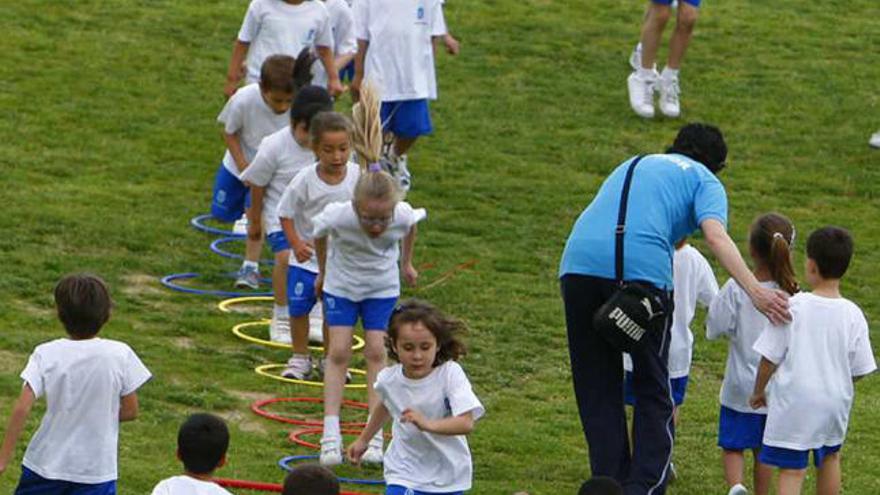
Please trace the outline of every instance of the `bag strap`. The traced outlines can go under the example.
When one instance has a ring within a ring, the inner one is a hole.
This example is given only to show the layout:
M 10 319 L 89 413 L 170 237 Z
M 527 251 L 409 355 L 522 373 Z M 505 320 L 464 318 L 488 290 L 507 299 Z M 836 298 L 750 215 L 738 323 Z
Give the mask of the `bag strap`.
M 624 274 L 623 270 L 624 256 L 624 239 L 626 218 L 628 202 L 628 198 L 634 170 L 644 155 L 639 155 L 632 161 L 628 167 L 624 181 L 621 195 L 618 218 L 615 234 L 615 275 L 617 283 L 622 283 Z

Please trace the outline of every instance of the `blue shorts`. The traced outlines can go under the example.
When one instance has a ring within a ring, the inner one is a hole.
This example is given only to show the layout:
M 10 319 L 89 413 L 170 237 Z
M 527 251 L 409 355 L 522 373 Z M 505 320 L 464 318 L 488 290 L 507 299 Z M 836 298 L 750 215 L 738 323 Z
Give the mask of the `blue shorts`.
M 766 421 L 766 414 L 744 413 L 726 407 L 722 405 L 720 409 L 718 440 L 718 446 L 726 450 L 738 451 L 761 448 Z
M 463 495 L 464 491 L 450 492 L 426 492 L 415 490 L 399 485 L 388 485 L 385 491 L 385 495 Z
M 688 376 L 677 378 L 670 379 L 674 405 L 679 406 L 683 404 L 685 398 L 688 382 Z M 625 371 L 624 390 L 624 400 L 626 405 L 635 406 L 635 397 L 632 384 L 633 376 L 631 371 Z
M 46 479 L 37 474 L 24 466 L 22 466 L 22 474 L 18 485 L 14 493 L 16 495 L 55 495 L 59 494 L 72 495 L 116 495 L 117 491 L 116 487 L 117 483 L 115 480 L 103 483 L 95 484 L 84 484 L 67 481 Z
M 689 4 L 694 7 L 699 8 L 702 0 L 678 0 Z M 671 5 L 674 0 L 652 0 L 653 3 L 661 5 Z
M 211 211 L 212 216 L 218 220 L 225 222 L 234 222 L 240 218 L 250 203 L 249 188 L 236 177 L 226 169 L 222 161 L 216 175 L 212 198 Z
M 354 61 L 352 60 L 343 68 L 339 71 L 339 75 L 340 81 L 346 81 L 344 80 L 352 81 L 355 74 L 355 70 Z
M 273 253 L 278 253 L 282 251 L 289 250 L 290 246 L 286 237 L 283 231 L 278 231 L 270 233 L 266 237 L 270 245 L 271 249 Z
M 309 314 L 317 302 L 314 285 L 317 274 L 308 270 L 295 266 L 289 266 L 287 276 L 287 294 L 289 313 L 290 317 L 301 317 Z
M 430 134 L 433 130 L 427 98 L 417 100 L 406 100 L 385 102 L 381 103 L 381 118 L 384 130 L 392 132 L 396 136 L 404 138 L 416 138 L 420 136 Z
M 370 298 L 357 302 L 330 294 L 325 291 L 323 295 L 323 304 L 325 315 L 325 320 L 329 326 L 335 326 L 354 327 L 360 316 L 364 330 L 378 330 L 383 331 L 387 330 L 391 315 L 397 302 L 398 297 L 384 298 Z
M 840 450 L 841 444 L 834 446 L 826 446 L 816 449 L 801 451 L 775 447 L 764 445 L 759 455 L 759 461 L 765 464 L 787 469 L 806 469 L 809 462 L 809 455 L 812 450 L 815 467 L 820 467 L 827 456 L 836 453 Z

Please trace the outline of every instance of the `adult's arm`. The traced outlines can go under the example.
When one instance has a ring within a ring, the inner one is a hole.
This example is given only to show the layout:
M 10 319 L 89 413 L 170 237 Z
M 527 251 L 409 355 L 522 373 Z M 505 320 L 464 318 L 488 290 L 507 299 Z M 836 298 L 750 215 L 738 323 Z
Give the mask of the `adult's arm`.
M 722 266 L 739 285 L 746 291 L 755 307 L 769 319 L 773 324 L 778 325 L 791 320 L 791 316 L 788 310 L 788 295 L 783 291 L 762 287 L 746 264 L 737 247 L 727 233 L 723 224 L 718 219 L 710 218 L 703 221 L 700 225 L 709 248 Z

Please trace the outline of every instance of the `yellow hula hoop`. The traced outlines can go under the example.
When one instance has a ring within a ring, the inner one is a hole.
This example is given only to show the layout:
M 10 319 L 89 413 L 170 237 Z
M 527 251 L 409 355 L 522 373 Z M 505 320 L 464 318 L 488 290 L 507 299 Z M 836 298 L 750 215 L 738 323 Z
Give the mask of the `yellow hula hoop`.
M 291 345 L 249 335 L 242 330 L 245 328 L 256 326 L 269 326 L 272 320 L 259 320 L 241 323 L 232 327 L 232 333 L 236 336 L 243 340 L 253 343 L 269 347 L 285 349 L 291 349 Z M 365 342 L 363 338 L 357 335 L 353 335 L 353 342 L 352 351 L 356 351 L 365 348 Z M 311 346 L 310 344 L 309 349 L 324 352 L 323 346 Z
M 245 297 L 240 297 L 232 298 L 221 301 L 218 305 L 219 310 L 226 313 L 231 313 L 232 311 L 230 307 L 237 304 L 252 302 L 271 302 L 275 299 L 270 296 L 247 296 Z
M 259 375 L 287 383 L 317 387 L 323 387 L 324 385 L 322 381 L 302 380 L 288 378 L 272 373 L 268 370 L 280 369 L 285 367 L 285 364 L 265 364 L 255 368 L 254 371 Z M 367 385 L 363 383 L 356 384 L 353 383 L 344 385 L 345 389 L 366 389 Z M 366 376 L 366 371 L 360 369 L 350 368 L 347 370 L 353 375 Z

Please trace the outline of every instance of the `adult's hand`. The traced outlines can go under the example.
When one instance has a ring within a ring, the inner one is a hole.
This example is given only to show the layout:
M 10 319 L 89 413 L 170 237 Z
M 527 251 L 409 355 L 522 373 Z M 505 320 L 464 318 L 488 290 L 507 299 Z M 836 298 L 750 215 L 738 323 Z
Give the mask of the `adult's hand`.
M 791 316 L 789 312 L 789 297 L 787 293 L 783 291 L 775 289 L 771 289 L 760 286 L 756 286 L 752 294 L 750 295 L 753 305 L 762 313 L 775 325 L 781 325 L 791 320 Z

